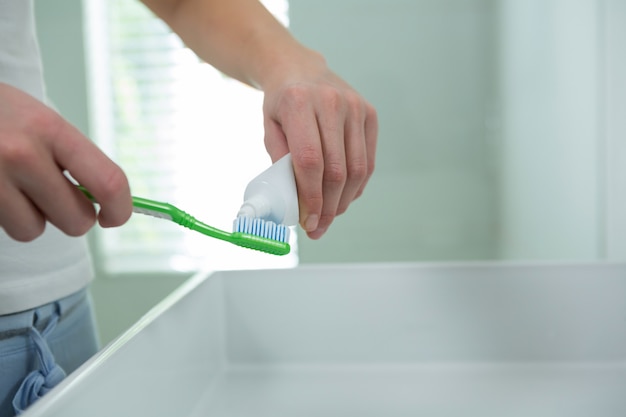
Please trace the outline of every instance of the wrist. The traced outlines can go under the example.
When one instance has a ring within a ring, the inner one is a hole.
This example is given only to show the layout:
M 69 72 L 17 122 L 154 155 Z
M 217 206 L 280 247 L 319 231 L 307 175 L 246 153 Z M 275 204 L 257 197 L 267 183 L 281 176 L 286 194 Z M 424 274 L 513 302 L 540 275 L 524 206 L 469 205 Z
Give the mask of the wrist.
M 268 91 L 276 88 L 279 86 L 305 79 L 316 79 L 322 77 L 328 70 L 325 58 L 318 52 L 305 47 L 293 39 L 288 45 L 283 44 L 279 47 L 272 47 L 260 57 L 251 81 L 253 85 L 263 91 Z

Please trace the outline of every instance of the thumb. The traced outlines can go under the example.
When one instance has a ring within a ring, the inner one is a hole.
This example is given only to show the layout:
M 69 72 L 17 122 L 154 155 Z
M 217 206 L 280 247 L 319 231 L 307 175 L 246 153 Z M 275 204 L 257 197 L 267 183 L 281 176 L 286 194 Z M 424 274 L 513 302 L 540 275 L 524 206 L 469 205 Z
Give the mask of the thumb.
M 264 124 L 265 132 L 264 141 L 265 147 L 273 163 L 275 162 L 290 152 L 285 134 L 284 133 L 281 125 L 276 121 L 270 118 L 266 118 Z

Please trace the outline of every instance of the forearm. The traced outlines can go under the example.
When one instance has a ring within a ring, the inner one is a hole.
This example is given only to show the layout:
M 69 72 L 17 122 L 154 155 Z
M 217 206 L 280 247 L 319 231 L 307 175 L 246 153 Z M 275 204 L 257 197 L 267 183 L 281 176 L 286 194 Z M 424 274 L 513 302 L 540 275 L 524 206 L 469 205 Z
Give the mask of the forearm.
M 361 194 L 374 168 L 378 124 L 375 109 L 343 80 L 329 69 L 321 55 L 303 46 L 256 0 L 143 0 L 147 5 L 172 28 L 197 55 L 225 73 L 246 83 L 261 89 L 264 93 L 263 107 L 266 149 L 274 161 L 291 152 L 298 193 L 301 224 L 311 238 L 317 239 L 323 235 L 335 217 L 345 211 L 350 203 Z
M 318 54 L 306 48 L 295 40 L 288 31 L 265 8 L 258 0 L 142 0 L 150 9 L 167 23 L 198 56 L 230 76 L 255 87 L 264 89 L 273 84 L 285 82 L 285 78 L 302 71 L 304 62 L 309 70 L 324 69 L 325 65 L 323 58 Z

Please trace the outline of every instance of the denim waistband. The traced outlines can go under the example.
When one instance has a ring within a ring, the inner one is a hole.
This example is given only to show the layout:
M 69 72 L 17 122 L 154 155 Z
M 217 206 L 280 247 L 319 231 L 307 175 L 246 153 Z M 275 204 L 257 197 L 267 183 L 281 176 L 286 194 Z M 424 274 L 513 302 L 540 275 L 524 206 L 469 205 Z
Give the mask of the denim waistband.
M 44 326 L 48 320 L 53 314 L 58 313 L 60 320 L 69 314 L 87 295 L 87 290 L 86 288 L 61 299 L 36 308 L 13 314 L 0 316 L 0 340 L 15 336 L 15 335 L 28 332 L 30 328 L 35 324 L 37 327 Z

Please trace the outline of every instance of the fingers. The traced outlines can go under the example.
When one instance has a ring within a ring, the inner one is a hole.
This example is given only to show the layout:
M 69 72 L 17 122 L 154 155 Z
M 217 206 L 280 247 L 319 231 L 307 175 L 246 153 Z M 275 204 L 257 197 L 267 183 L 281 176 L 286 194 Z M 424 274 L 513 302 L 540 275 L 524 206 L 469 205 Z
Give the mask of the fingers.
M 43 231 L 47 220 L 69 235 L 74 236 L 86 233 L 95 221 L 95 212 L 92 204 L 83 197 L 75 195 L 75 187 L 70 184 L 53 158 L 45 140 L 35 135 L 20 136 L 16 131 L 10 135 L 6 134 L 0 135 L 0 181 L 2 188 L 0 195 L 0 204 L 1 208 L 0 223 L 8 234 L 19 241 L 30 241 L 39 236 Z M 54 123 L 43 122 L 43 118 L 39 118 L 41 126 L 53 127 Z M 54 114 L 48 120 L 54 119 Z
M 67 169 L 74 178 L 84 184 L 101 203 L 99 221 L 104 226 L 116 226 L 125 222 L 133 209 L 128 183 L 122 170 L 76 129 L 55 112 L 40 102 L 17 89 L 0 83 L 0 225 L 14 240 L 31 241 L 42 234 L 47 220 L 69 235 L 74 236 L 85 234 L 92 226 L 96 218 L 94 206 L 63 174 Z
M 365 114 L 364 105 L 359 102 L 354 102 L 349 108 L 350 115 L 347 119 L 345 137 L 347 176 L 346 183 L 344 187 L 342 197 L 337 208 L 337 214 L 341 214 L 345 212 L 352 201 L 357 197 L 359 192 L 365 185 L 367 178 L 368 168 L 367 147 L 365 141 Z
M 365 142 L 367 158 L 367 170 L 366 177 L 358 191 L 355 198 L 357 198 L 361 196 L 366 185 L 374 172 L 375 166 L 376 153 L 378 133 L 379 126 L 378 125 L 378 118 L 376 110 L 368 102 L 366 105 L 366 118 L 364 123 L 365 131 Z
M 31 241 L 43 233 L 45 226 L 45 218 L 33 204 L 16 188 L 11 183 L 4 181 L 0 186 L 0 224 L 7 234 L 16 240 L 23 242 Z
M 378 128 L 376 111 L 352 89 L 326 85 L 321 88 L 313 87 L 292 87 L 285 91 L 278 105 L 275 120 L 266 114 L 266 146 L 273 160 L 291 151 L 299 197 L 301 225 L 311 238 L 318 239 L 326 232 L 336 216 L 345 212 L 352 201 L 360 196 L 373 172 Z
M 93 204 L 73 186 L 63 174 L 52 158 L 42 153 L 37 159 L 37 164 L 22 164 L 15 169 L 18 174 L 15 182 L 24 196 L 27 196 L 29 200 L 48 221 L 70 236 L 79 236 L 84 234 L 95 224 L 96 214 Z
M 317 110 L 317 120 L 322 148 L 323 164 L 323 176 L 322 185 L 323 203 L 320 217 L 317 227 L 313 230 L 308 230 L 309 238 L 318 239 L 325 233 L 337 214 L 337 210 L 340 202 L 343 197 L 347 177 L 346 156 L 346 150 L 344 142 L 344 122 L 346 110 L 343 98 L 339 96 L 334 89 L 325 93 L 323 98 L 325 106 Z
M 98 222 L 103 227 L 112 227 L 124 224 L 132 214 L 132 198 L 130 194 L 130 188 L 126 177 L 122 170 L 92 143 L 84 138 L 78 130 L 69 124 L 64 124 L 56 137 L 52 141 L 54 157 L 61 167 L 68 170 L 72 176 L 91 193 L 99 204 Z M 73 190 L 74 200 L 81 198 L 85 199 L 78 190 Z
M 312 117 L 314 110 L 306 89 L 294 89 L 284 100 L 285 105 L 279 115 L 279 121 L 284 132 L 292 158 L 300 208 L 300 225 L 308 232 L 312 232 L 317 229 L 322 210 L 323 196 L 322 184 L 324 171 L 324 162 L 322 156 L 322 147 L 316 119 Z

